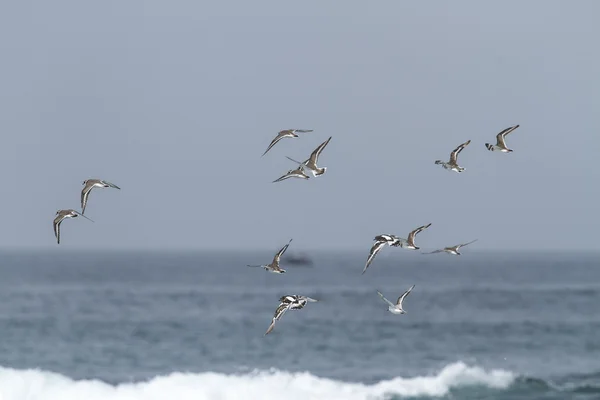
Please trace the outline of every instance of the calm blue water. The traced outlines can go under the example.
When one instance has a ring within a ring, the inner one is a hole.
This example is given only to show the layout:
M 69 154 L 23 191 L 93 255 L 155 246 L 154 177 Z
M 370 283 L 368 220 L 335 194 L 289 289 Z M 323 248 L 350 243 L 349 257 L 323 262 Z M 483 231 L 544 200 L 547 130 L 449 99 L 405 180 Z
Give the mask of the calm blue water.
M 379 399 L 402 398 L 494 399 L 600 399 L 600 254 L 487 253 L 466 249 L 460 258 L 442 254 L 424 256 L 409 250 L 385 248 L 365 274 L 360 276 L 369 245 L 362 252 L 341 254 L 314 253 L 314 267 L 286 266 L 288 273 L 279 275 L 244 265 L 271 261 L 271 253 L 99 253 L 60 251 L 3 254 L 0 270 L 0 399 L 215 399 Z M 287 294 L 307 295 L 320 300 L 299 311 L 287 312 L 270 336 L 263 336 L 281 296 Z M 404 304 L 406 315 L 392 315 L 376 293 L 377 288 L 392 300 L 413 284 L 417 285 Z

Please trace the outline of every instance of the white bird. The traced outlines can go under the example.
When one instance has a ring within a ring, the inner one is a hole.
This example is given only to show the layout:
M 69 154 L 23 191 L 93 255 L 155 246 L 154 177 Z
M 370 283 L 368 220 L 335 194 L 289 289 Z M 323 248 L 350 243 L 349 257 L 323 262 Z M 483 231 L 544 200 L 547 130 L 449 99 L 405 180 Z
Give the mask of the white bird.
M 512 132 L 521 125 L 516 125 L 505 129 L 498 133 L 496 137 L 497 141 L 496 146 L 489 143 L 485 143 L 486 148 L 491 151 L 499 151 L 504 153 L 513 152 L 513 150 L 507 147 L 505 141 L 506 136 Z
M 461 255 L 458 250 L 462 247 L 466 246 L 478 240 L 476 239 L 467 243 L 461 244 L 460 244 L 453 246 L 445 247 L 445 248 L 426 253 L 421 253 L 424 254 L 432 254 L 444 252 L 454 255 Z
M 280 258 L 285 252 L 289 246 L 293 239 L 290 239 L 288 243 L 280 249 L 274 257 L 271 263 L 267 265 L 246 265 L 249 267 L 260 267 L 264 269 L 273 273 L 285 273 L 286 271 L 280 268 Z
M 84 214 L 88 199 L 90 193 L 92 189 L 97 187 L 100 188 L 105 188 L 109 187 L 121 190 L 119 189 L 121 188 L 107 181 L 98 179 L 88 179 L 82 182 L 84 186 L 81 193 L 81 204 L 82 210 L 81 214 Z
M 59 210 L 56 212 L 56 216 L 53 222 L 53 226 L 55 235 L 57 240 L 57 243 L 60 244 L 60 226 L 63 220 L 67 218 L 75 218 L 81 216 L 93 222 L 94 221 L 75 210 L 71 209 L 65 210 Z
M 296 134 L 299 133 L 304 133 L 313 132 L 313 130 L 291 129 L 289 129 L 285 130 L 279 131 L 277 135 L 272 141 L 266 150 L 261 157 L 265 155 L 270 149 L 282 139 L 285 138 L 295 138 L 300 137 Z
M 309 159 L 303 162 L 302 163 L 291 158 L 286 156 L 290 160 L 296 163 L 306 166 L 312 174 L 314 178 L 324 174 L 328 168 L 326 167 L 319 168 L 317 164 L 318 163 L 318 159 L 321 153 L 333 137 L 329 137 L 326 141 L 320 144 L 311 154 Z
M 402 307 L 403 302 L 406 297 L 412 290 L 415 286 L 416 285 L 412 285 L 411 287 L 398 298 L 396 304 L 394 304 L 384 297 L 382 293 L 378 291 L 377 292 L 383 301 L 385 301 L 388 305 L 388 309 L 391 313 L 396 314 L 405 314 L 406 312 Z
M 454 171 L 459 173 L 464 171 L 466 169 L 458 165 L 458 161 L 457 161 L 459 153 L 467 146 L 470 144 L 471 140 L 466 141 L 468 142 L 463 143 L 451 152 L 449 162 L 445 162 L 441 160 L 436 160 L 435 163 L 437 165 L 441 165 L 447 170 Z

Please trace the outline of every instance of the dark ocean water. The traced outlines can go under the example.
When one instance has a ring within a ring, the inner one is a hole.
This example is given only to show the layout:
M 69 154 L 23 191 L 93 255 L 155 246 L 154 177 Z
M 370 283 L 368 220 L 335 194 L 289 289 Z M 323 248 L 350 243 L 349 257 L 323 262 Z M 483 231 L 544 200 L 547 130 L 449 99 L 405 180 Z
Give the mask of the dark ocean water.
M 245 253 L 91 253 L 66 250 L 28 253 L 4 252 L 0 266 L 0 400 L 274 399 L 392 399 L 396 398 L 495 399 L 600 399 L 600 255 L 591 253 L 492 253 L 466 249 L 460 258 L 444 254 L 424 255 L 402 249 L 385 248 L 364 276 L 360 276 L 368 247 L 362 253 L 314 253 L 314 267 L 284 265 L 288 273 L 279 275 L 244 265 L 268 262 L 273 255 L 267 252 Z M 287 313 L 269 336 L 263 336 L 281 296 L 287 294 L 308 295 L 321 301 Z M 392 315 L 376 293 L 377 288 L 392 300 L 413 284 L 417 285 L 404 304 L 406 315 Z

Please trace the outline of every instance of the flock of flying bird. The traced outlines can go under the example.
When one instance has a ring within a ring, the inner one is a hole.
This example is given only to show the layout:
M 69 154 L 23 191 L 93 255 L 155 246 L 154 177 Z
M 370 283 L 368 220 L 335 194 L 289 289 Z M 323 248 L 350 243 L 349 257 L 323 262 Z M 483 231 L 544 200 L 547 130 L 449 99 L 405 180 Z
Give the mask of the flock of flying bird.
M 431 226 L 431 222 L 410 232 L 406 239 L 390 234 L 381 234 L 376 236 L 362 273 L 364 274 L 380 251 L 387 245 L 391 247 L 399 247 L 411 250 L 417 250 L 421 249 L 415 243 L 416 235 Z M 327 168 L 317 166 L 318 159 L 323 150 L 329 143 L 332 137 L 329 137 L 326 141 L 320 144 L 311 154 L 307 160 L 300 162 L 286 156 L 290 160 L 299 165 L 297 168 L 291 170 L 273 182 L 279 182 L 291 178 L 309 179 L 306 169 L 315 177 L 323 175 Z M 269 334 L 274 328 L 276 322 L 289 310 L 299 310 L 305 307 L 308 302 L 316 302 L 318 301 L 307 296 L 293 295 L 284 295 L 279 300 L 279 304 L 265 335 Z M 440 165 L 447 170 L 462 173 L 466 169 L 458 164 L 458 154 L 472 142 L 468 140 L 457 147 L 451 152 L 449 161 L 436 160 L 435 164 Z M 504 153 L 509 153 L 514 151 L 506 146 L 505 137 L 520 126 L 516 125 L 505 129 L 496 135 L 496 144 L 485 143 L 485 147 L 490 151 L 498 151 Z M 260 267 L 270 272 L 279 274 L 287 272 L 280 267 L 281 258 L 293 240 L 292 239 L 277 252 L 270 264 L 262 265 L 247 265 L 251 267 Z M 388 310 L 394 314 L 405 314 L 406 312 L 403 308 L 403 302 L 413 289 L 415 284 L 408 289 L 392 304 L 380 291 L 376 292 L 388 306 Z M 306 133 L 313 132 L 313 130 L 296 129 L 281 130 L 267 148 L 263 156 L 268 152 L 281 140 L 285 138 L 299 138 L 298 133 Z M 476 239 L 469 242 L 447 247 L 423 254 L 447 253 L 453 255 L 460 255 L 459 249 L 477 241 Z
M 121 189 L 108 181 L 97 179 L 88 179 L 83 182 L 83 188 L 81 192 L 81 212 L 71 209 L 57 210 L 53 224 L 54 232 L 58 243 L 60 244 L 60 225 L 66 219 L 81 216 L 93 222 L 90 218 L 84 215 L 90 193 L 95 188 L 110 188 Z M 406 239 L 390 234 L 381 234 L 376 236 L 362 273 L 364 274 L 380 251 L 387 245 L 391 247 L 399 247 L 411 250 L 417 250 L 421 249 L 415 243 L 416 235 L 431 226 L 431 222 L 410 232 Z M 329 138 L 318 146 L 305 161 L 300 162 L 286 156 L 290 160 L 298 165 L 295 169 L 291 169 L 285 174 L 277 179 L 273 183 L 293 178 L 306 179 L 310 178 L 306 171 L 310 172 L 314 178 L 324 175 L 328 167 L 318 167 L 319 156 L 333 137 Z M 285 295 L 280 298 L 280 303 L 265 334 L 269 334 L 274 328 L 276 322 L 289 310 L 299 310 L 305 307 L 307 303 L 318 301 L 307 296 L 293 295 Z M 472 140 L 467 140 L 451 152 L 449 161 L 436 160 L 435 164 L 440 165 L 447 170 L 460 173 L 466 170 L 458 165 L 458 158 L 459 153 L 470 144 Z M 516 125 L 500 131 L 496 137 L 496 144 L 485 143 L 485 147 L 490 151 L 497 151 L 507 153 L 514 151 L 506 146 L 505 137 L 520 126 Z M 279 266 L 281 258 L 293 240 L 292 239 L 276 253 L 271 263 L 266 265 L 247 265 L 251 267 L 260 267 L 272 273 L 285 273 L 286 271 Z M 388 310 L 394 314 L 406 314 L 402 306 L 404 300 L 413 289 L 414 284 L 393 303 L 386 298 L 381 292 L 377 291 L 382 300 L 388 304 Z M 308 133 L 314 130 L 292 129 L 280 131 L 270 144 L 262 156 L 268 152 L 281 140 L 285 138 L 299 138 L 298 133 Z M 431 254 L 445 252 L 452 255 L 460 255 L 459 249 L 476 241 L 476 239 L 470 242 L 447 247 L 423 254 Z

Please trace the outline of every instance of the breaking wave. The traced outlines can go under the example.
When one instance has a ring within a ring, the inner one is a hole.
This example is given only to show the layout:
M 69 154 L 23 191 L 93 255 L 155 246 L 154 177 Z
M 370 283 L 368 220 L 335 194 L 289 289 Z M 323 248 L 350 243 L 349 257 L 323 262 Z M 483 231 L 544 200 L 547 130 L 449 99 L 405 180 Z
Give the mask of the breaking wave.
M 365 400 L 402 398 L 409 397 L 442 397 L 455 388 L 474 386 L 490 389 L 505 389 L 514 382 L 515 377 L 511 372 L 500 370 L 489 371 L 459 362 L 448 365 L 434 375 L 409 378 L 399 377 L 370 385 L 339 381 L 315 376 L 307 372 L 295 373 L 275 370 L 269 371 L 257 371 L 247 374 L 234 374 L 230 375 L 210 372 L 194 374 L 188 373 L 173 373 L 169 375 L 156 377 L 146 382 L 111 385 L 97 380 L 83 380 L 77 381 L 59 374 L 37 370 L 18 370 L 0 367 L 0 400 L 147 400 L 166 399 L 189 400 L 269 399 L 304 400 L 320 399 L 335 400 Z

